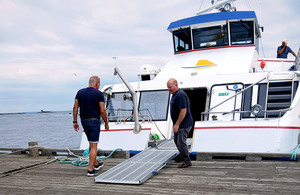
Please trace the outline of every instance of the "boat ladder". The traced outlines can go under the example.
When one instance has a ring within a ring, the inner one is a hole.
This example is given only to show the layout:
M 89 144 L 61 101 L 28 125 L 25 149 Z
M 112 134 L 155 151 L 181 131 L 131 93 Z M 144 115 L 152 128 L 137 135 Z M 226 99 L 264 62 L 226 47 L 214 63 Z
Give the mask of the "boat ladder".
M 139 153 L 127 160 L 113 167 L 95 178 L 95 182 L 104 183 L 129 184 L 142 184 L 161 169 L 171 160 L 179 154 L 179 153 L 174 143 L 173 139 L 169 139 L 164 141 L 157 146 L 149 147 L 143 151 Z M 186 142 L 190 142 L 189 140 Z

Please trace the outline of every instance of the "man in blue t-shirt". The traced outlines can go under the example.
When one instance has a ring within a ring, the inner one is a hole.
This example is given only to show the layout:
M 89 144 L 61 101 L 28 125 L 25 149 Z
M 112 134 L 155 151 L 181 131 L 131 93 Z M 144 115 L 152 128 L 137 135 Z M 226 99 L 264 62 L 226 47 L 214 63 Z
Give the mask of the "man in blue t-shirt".
M 172 78 L 170 79 L 169 79 L 167 83 L 167 87 L 172 96 L 170 104 L 170 108 L 171 118 L 173 122 L 174 140 L 181 157 L 184 162 L 177 168 L 186 168 L 192 165 L 191 160 L 189 156 L 188 147 L 186 143 L 186 140 L 189 133 L 192 128 L 193 124 L 193 121 L 192 116 L 190 110 L 190 104 L 189 99 L 185 92 L 181 89 L 178 87 L 178 83 L 176 79 Z
M 287 47 L 288 42 L 285 38 L 282 42 L 282 45 L 277 48 L 277 58 L 287 58 L 288 54 L 288 53 L 292 53 L 296 58 L 296 55 L 288 45 Z
M 83 127 L 85 133 L 89 142 L 89 167 L 87 172 L 87 176 L 93 176 L 98 174 L 98 170 L 103 166 L 103 162 L 99 162 L 96 160 L 97 152 L 97 145 L 99 141 L 100 129 L 100 115 L 105 123 L 105 129 L 109 131 L 107 116 L 105 108 L 103 92 L 99 91 L 100 83 L 100 78 L 97 76 L 92 76 L 89 80 L 89 87 L 81 89 L 77 92 L 73 109 L 73 126 L 74 130 L 78 132 L 79 126 L 77 122 L 78 108 L 80 108 L 80 113 L 81 123 Z

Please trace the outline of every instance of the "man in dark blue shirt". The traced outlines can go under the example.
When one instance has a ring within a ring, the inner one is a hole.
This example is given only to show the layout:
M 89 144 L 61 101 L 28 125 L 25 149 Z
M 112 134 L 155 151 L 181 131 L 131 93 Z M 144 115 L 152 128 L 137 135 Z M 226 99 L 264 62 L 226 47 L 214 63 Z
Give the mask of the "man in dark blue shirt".
M 100 129 L 100 115 L 105 123 L 105 129 L 107 130 L 109 129 L 105 107 L 103 92 L 99 91 L 100 83 L 100 78 L 97 76 L 92 76 L 89 80 L 89 87 L 79 90 L 76 95 L 73 110 L 73 126 L 74 130 L 78 132 L 79 126 L 77 122 L 78 108 L 80 108 L 80 113 L 81 123 L 83 127 L 85 133 L 89 142 L 89 168 L 87 172 L 87 176 L 93 176 L 98 174 L 98 170 L 103 166 L 103 162 L 99 162 L 96 160 L 97 154 L 97 145 L 99 141 Z
M 192 116 L 190 110 L 190 104 L 189 99 L 185 92 L 178 87 L 178 83 L 176 79 L 172 78 L 170 79 L 169 79 L 167 83 L 167 87 L 169 91 L 172 95 L 172 98 L 170 104 L 170 108 L 171 118 L 173 122 L 174 140 L 175 143 L 179 151 L 181 156 L 184 161 L 178 168 L 184 168 L 188 167 L 192 165 L 191 160 L 189 156 L 188 147 L 186 143 L 186 140 L 189 133 L 192 128 L 193 122 Z
M 288 53 L 292 53 L 296 58 L 296 55 L 288 45 L 287 47 L 288 42 L 285 38 L 282 42 L 282 45 L 277 48 L 277 58 L 287 58 L 288 54 Z

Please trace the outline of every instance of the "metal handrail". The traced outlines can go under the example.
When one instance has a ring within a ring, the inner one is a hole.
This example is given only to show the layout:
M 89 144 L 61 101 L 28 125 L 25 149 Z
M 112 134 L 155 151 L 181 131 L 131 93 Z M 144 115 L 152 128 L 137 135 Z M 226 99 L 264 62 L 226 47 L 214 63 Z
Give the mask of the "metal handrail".
M 201 113 L 201 118 L 202 116 L 201 120 L 203 120 L 204 115 L 213 114 L 225 114 L 238 113 L 242 114 L 243 113 L 251 113 L 251 111 L 237 111 L 231 110 L 233 111 L 223 112 L 206 112 L 206 111 Z M 263 110 L 260 112 L 265 113 L 271 113 L 278 112 L 280 113 L 278 117 L 280 117 L 282 112 L 286 112 L 292 110 L 292 108 L 285 108 L 287 109 L 271 110 Z
M 120 115 L 118 111 L 118 114 L 113 116 L 107 116 L 108 120 L 116 120 L 117 124 L 121 123 L 122 121 L 123 120 L 129 117 L 128 115 Z M 138 115 L 138 118 L 147 118 L 147 121 L 149 122 L 151 121 L 152 123 L 152 119 L 150 115 Z M 128 111 L 130 110 L 125 110 Z M 134 122 L 136 121 L 131 121 Z
M 261 82 L 266 79 L 268 78 L 266 77 L 262 79 L 257 82 L 252 84 L 239 92 L 232 96 L 222 102 L 211 108 L 206 111 L 203 112 L 209 112 L 219 106 L 231 99 L 242 93 L 248 89 Z
M 148 110 L 150 109 L 144 109 L 139 111 L 145 111 L 146 110 L 149 114 L 151 117 L 151 122 L 153 122 L 157 129 L 164 138 L 165 139 L 167 139 L 165 135 L 161 132 L 158 126 L 155 121 L 152 120 L 152 115 L 150 111 Z

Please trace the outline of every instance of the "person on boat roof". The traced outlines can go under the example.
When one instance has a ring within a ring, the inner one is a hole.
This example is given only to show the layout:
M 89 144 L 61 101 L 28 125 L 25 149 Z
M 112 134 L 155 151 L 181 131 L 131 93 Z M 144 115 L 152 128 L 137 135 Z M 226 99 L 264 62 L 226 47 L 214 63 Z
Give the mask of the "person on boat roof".
M 296 58 L 296 55 L 288 45 L 287 47 L 288 42 L 287 39 L 285 39 L 282 41 L 282 45 L 277 48 L 277 58 L 287 58 L 288 54 L 288 53 L 292 53 Z

